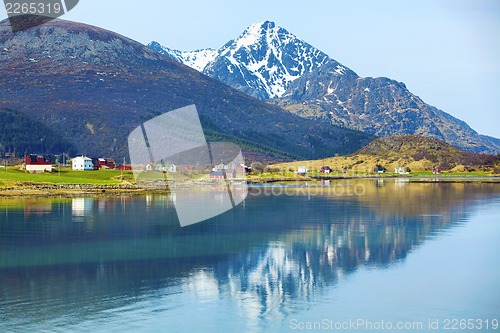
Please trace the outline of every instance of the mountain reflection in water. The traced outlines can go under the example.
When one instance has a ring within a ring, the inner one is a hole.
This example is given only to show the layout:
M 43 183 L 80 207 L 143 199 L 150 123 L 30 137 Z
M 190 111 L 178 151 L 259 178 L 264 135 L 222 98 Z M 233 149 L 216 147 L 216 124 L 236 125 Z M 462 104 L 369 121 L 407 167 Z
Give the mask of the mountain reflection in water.
M 302 304 L 313 301 L 326 286 L 335 285 L 362 266 L 382 269 L 402 261 L 429 237 L 433 237 L 466 220 L 471 211 L 485 199 L 498 198 L 500 192 L 497 184 L 424 184 L 366 181 L 340 183 L 345 189 L 361 184 L 365 187 L 363 195 L 328 191 L 330 184 L 314 195 L 304 196 L 304 188 L 289 188 L 288 195 L 274 196 L 263 187 L 252 188 L 246 201 L 233 210 L 203 223 L 180 228 L 170 196 L 153 196 L 106 198 L 42 199 L 7 199 L 0 201 L 0 320 L 28 326 L 40 321 L 52 322 L 63 315 L 67 321 L 84 320 L 104 312 L 154 298 L 158 294 L 167 295 L 191 291 L 204 299 L 231 298 L 250 319 L 265 316 L 279 319 L 295 311 Z M 160 304 L 157 311 L 167 311 L 171 305 Z

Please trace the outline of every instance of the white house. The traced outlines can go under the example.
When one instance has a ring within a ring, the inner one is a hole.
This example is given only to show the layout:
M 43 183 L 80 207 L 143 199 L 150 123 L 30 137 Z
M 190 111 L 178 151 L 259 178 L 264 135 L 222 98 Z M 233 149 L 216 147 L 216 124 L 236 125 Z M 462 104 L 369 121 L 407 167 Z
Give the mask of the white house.
M 146 171 L 158 171 L 165 172 L 176 173 L 177 172 L 177 168 L 175 164 L 165 164 L 167 165 L 162 164 L 152 165 L 153 164 L 150 164 L 146 165 Z
M 297 173 L 300 174 L 306 174 L 308 170 L 307 170 L 306 166 L 299 166 L 298 169 Z
M 94 170 L 92 159 L 88 157 L 86 157 L 82 155 L 83 156 L 78 156 L 72 159 L 72 170 L 86 171 L 87 170 Z
M 227 165 L 221 162 L 220 164 L 215 165 L 213 169 L 212 170 L 212 171 L 229 170 L 229 165 Z
M 396 167 L 395 169 L 395 173 L 398 174 L 409 174 L 409 172 L 406 172 L 404 167 Z

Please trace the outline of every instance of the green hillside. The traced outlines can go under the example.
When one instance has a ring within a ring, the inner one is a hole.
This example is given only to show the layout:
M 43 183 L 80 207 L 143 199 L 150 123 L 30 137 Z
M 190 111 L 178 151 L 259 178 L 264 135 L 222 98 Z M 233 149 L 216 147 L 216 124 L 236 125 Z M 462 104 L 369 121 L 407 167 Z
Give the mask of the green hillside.
M 307 166 L 308 170 L 319 170 L 321 166 L 328 165 L 335 171 L 341 172 L 342 170 L 352 173 L 360 173 L 371 174 L 376 166 L 380 166 L 393 173 L 396 167 L 404 167 L 406 171 L 418 172 L 425 171 L 431 171 L 435 168 L 439 168 L 443 171 L 449 171 L 457 173 L 473 171 L 491 173 L 500 173 L 500 155 L 491 155 L 468 152 L 458 149 L 445 142 L 432 138 L 410 135 L 377 138 L 353 154 L 317 160 L 306 160 L 276 165 L 280 168 L 296 170 L 299 165 Z

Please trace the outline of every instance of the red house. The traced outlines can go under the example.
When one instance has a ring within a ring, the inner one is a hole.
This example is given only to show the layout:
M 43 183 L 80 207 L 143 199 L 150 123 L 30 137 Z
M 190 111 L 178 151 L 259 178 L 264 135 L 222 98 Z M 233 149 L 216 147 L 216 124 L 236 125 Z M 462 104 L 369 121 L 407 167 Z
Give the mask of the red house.
M 237 175 L 236 170 L 218 170 L 216 171 L 212 171 L 210 174 L 210 179 L 215 180 L 233 179 L 236 178 Z
M 318 171 L 321 173 L 331 173 L 332 170 L 331 169 L 329 166 L 322 166 L 320 170 Z
M 49 155 L 38 155 L 33 154 L 26 156 L 25 160 L 26 170 L 32 173 L 47 172 L 52 172 L 52 161 Z
M 218 171 L 214 171 L 210 173 L 210 179 L 215 180 L 222 180 L 224 179 L 224 175 L 223 171 L 219 170 Z
M 106 158 L 105 161 L 105 166 L 110 169 L 112 169 L 116 168 L 116 164 L 114 160 L 115 159 L 110 158 Z
M 117 166 L 116 165 L 115 161 L 111 158 L 99 158 L 99 163 L 101 168 L 106 168 L 113 169 Z
M 131 171 L 132 169 L 132 167 L 130 166 L 125 165 L 121 165 L 117 167 L 116 170 Z
M 109 169 L 115 169 L 116 165 L 115 161 L 111 158 L 92 158 L 92 161 L 94 166 L 94 170 L 97 170 L 102 168 Z

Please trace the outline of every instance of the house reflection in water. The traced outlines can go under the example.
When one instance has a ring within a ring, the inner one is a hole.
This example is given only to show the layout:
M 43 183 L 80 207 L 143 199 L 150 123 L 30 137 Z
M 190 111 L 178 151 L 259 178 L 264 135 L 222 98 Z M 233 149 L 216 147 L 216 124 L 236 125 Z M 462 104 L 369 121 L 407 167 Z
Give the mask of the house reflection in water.
M 28 217 L 31 215 L 36 215 L 47 214 L 51 212 L 52 210 L 52 205 L 50 201 L 46 200 L 28 200 L 24 206 L 25 216 Z
M 72 201 L 72 213 L 73 217 L 78 218 L 83 221 L 83 217 L 87 216 L 91 214 L 92 214 L 94 199 L 92 198 L 73 198 Z

